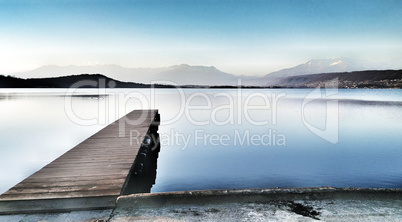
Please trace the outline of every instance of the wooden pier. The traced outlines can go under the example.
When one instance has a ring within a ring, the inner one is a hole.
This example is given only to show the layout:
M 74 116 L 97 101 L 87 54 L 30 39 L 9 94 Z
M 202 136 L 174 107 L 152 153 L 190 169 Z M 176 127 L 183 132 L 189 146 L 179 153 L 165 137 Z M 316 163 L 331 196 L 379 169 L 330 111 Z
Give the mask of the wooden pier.
M 123 194 L 137 193 L 145 188 L 141 188 L 144 178 L 149 178 L 144 174 L 149 173 L 147 168 L 157 168 L 155 164 L 149 164 L 149 156 L 155 156 L 159 150 L 159 139 L 157 131 L 160 119 L 157 110 L 135 110 L 99 131 L 49 164 L 27 178 L 0 196 L 0 214 L 8 214 L 42 212 L 50 212 L 80 210 L 109 209 L 115 207 L 117 197 Z

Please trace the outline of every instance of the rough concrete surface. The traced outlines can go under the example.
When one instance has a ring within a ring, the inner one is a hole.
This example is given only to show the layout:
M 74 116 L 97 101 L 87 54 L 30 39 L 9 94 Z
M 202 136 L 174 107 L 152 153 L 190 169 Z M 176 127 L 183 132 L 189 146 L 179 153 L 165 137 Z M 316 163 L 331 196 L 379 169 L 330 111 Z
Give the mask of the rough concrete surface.
M 239 221 L 314 221 L 318 220 L 329 221 L 402 221 L 402 190 L 372 189 L 339 189 L 329 187 L 325 188 L 274 189 L 240 190 L 201 191 L 152 194 L 141 194 L 118 197 L 117 206 L 110 221 Z
M 237 221 L 318 221 L 402 221 L 402 189 L 371 189 L 322 187 L 324 188 L 267 189 L 237 190 L 223 190 L 189 191 L 165 193 L 137 194 L 118 197 L 115 210 L 81 211 L 43 214 L 5 215 L 0 216 L 0 221 L 113 221 Z
M 215 204 L 209 205 L 188 205 L 168 206 L 156 209 L 147 208 L 126 210 L 117 212 L 111 219 L 111 221 L 207 221 L 314 221 L 318 220 L 329 221 L 402 221 L 402 213 L 401 206 L 395 206 L 390 203 L 386 204 L 374 201 L 365 202 L 355 201 L 342 201 L 336 200 L 334 201 L 302 201 L 294 202 L 305 207 L 310 207 L 318 214 L 313 216 L 304 216 L 293 211 L 286 202 L 246 203 Z

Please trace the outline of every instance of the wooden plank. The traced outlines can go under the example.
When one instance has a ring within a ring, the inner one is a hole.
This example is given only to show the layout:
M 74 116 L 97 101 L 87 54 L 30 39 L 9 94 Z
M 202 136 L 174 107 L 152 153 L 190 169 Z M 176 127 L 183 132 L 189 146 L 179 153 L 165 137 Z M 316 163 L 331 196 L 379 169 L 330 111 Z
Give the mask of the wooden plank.
M 79 144 L 78 145 L 27 178 L 0 196 L 0 214 L 27 211 L 48 211 L 72 209 L 100 209 L 109 208 L 112 206 L 111 202 L 117 198 L 123 191 L 122 189 L 126 186 L 129 174 L 142 142 L 149 131 L 152 123 L 158 125 L 157 119 L 158 115 L 157 110 L 135 110 L 99 131 Z M 137 120 L 145 116 L 145 118 L 133 126 L 132 121 Z M 70 207 L 61 206 L 62 202 L 70 203 Z M 18 206 L 23 208 L 15 209 L 12 208 Z
M 97 176 L 89 175 L 83 176 L 79 176 L 75 177 L 75 181 L 96 181 L 100 180 L 105 179 L 115 180 L 123 178 L 125 179 L 125 175 L 121 175 L 114 174 L 110 175 L 103 175 L 101 179 Z M 71 177 L 56 177 L 52 178 L 48 178 L 47 180 L 47 183 L 44 183 L 45 184 L 53 182 L 60 182 L 73 181 Z M 29 178 L 18 184 L 33 183 L 31 182 L 43 183 L 43 180 L 42 178 L 34 178 L 29 177 Z
M 119 178 L 121 179 L 117 179 L 109 180 L 111 179 L 95 180 L 97 181 L 92 180 L 88 180 L 70 181 L 64 182 L 66 181 L 54 181 L 48 182 L 45 184 L 41 182 L 28 182 L 20 184 L 18 184 L 13 188 L 28 188 L 39 187 L 37 188 L 46 187 L 57 187 L 62 186 L 60 187 L 69 186 L 91 186 L 102 185 L 120 183 L 124 183 L 125 179 L 126 178 Z
M 5 193 L 5 195 L 9 195 L 14 194 L 14 196 L 19 195 L 31 194 L 42 193 L 54 193 L 82 191 L 84 192 L 92 190 L 116 190 L 120 191 L 121 187 L 121 186 L 115 183 L 110 183 L 112 184 L 108 184 L 96 185 L 88 184 L 77 186 L 70 185 L 68 186 L 64 186 L 42 187 L 38 187 L 20 188 L 16 188 L 12 189 Z
M 8 201 L 12 200 L 16 201 L 25 200 L 45 200 L 43 199 L 54 200 L 50 202 L 55 202 L 54 199 L 58 199 L 65 198 L 65 199 L 82 197 L 90 197 L 105 196 L 116 195 L 116 196 L 120 195 L 120 189 L 103 190 L 98 189 L 98 190 L 75 191 L 67 192 L 44 192 L 40 193 L 24 194 L 9 194 L 11 195 L 6 194 L 2 194 L 2 201 Z
M 109 167 L 120 166 L 121 164 L 122 163 L 117 164 L 111 163 L 107 161 L 103 161 L 105 162 L 83 162 L 75 163 L 63 162 L 63 166 L 67 168 L 75 168 L 75 167 L 80 168 L 84 168 L 91 167 L 100 169 L 98 168 L 100 167 Z M 50 165 L 46 168 L 58 168 L 58 166 L 54 164 Z M 130 163 L 128 160 L 127 163 Z
M 44 178 L 63 177 L 69 177 L 73 178 L 79 176 L 91 175 L 94 176 L 113 175 L 113 174 L 118 175 L 126 175 L 126 174 L 130 168 L 124 168 L 122 169 L 101 170 L 92 170 L 74 171 L 59 169 L 63 172 L 57 172 L 56 170 L 52 171 L 42 171 L 35 175 L 36 178 Z

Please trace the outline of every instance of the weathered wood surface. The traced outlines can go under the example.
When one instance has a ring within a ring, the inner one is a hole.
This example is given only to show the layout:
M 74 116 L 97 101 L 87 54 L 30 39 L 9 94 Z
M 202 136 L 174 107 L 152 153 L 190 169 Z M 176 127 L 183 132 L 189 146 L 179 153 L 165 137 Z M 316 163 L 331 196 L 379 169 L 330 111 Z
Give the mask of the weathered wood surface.
M 0 214 L 35 211 L 74 210 L 114 208 L 116 198 L 123 193 L 123 190 L 127 183 L 127 179 L 142 142 L 149 131 L 152 125 L 158 125 L 159 117 L 157 110 L 135 110 L 101 130 L 21 182 L 0 196 Z M 133 120 L 140 120 L 133 124 Z

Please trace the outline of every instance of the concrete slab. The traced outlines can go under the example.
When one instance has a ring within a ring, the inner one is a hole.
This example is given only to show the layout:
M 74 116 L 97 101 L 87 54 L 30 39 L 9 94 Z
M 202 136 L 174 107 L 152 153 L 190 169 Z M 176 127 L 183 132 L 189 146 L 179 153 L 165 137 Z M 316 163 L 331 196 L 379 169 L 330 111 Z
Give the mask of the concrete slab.
M 201 191 L 194 191 L 167 193 L 143 194 L 124 196 L 118 197 L 117 206 L 110 221 L 230 221 L 313 221 L 317 220 L 332 221 L 355 221 L 359 220 L 370 221 L 402 221 L 402 190 L 398 189 L 340 189 L 329 187 L 322 188 L 273 189 L 237 190 Z
M 377 189 L 343 188 L 324 187 L 320 188 L 268 189 L 236 190 L 221 190 L 189 191 L 165 193 L 139 194 L 119 196 L 116 209 L 92 211 L 77 211 L 61 213 L 13 215 L 6 215 L 0 216 L 0 221 L 115 221 L 119 222 L 126 221 L 235 221 L 314 221 L 318 220 L 329 221 L 402 221 L 402 189 Z

